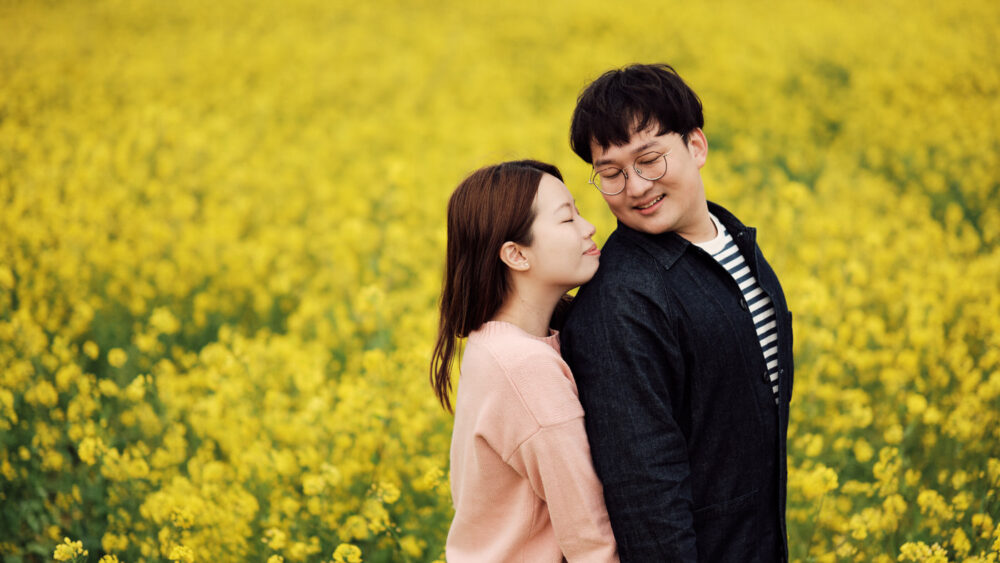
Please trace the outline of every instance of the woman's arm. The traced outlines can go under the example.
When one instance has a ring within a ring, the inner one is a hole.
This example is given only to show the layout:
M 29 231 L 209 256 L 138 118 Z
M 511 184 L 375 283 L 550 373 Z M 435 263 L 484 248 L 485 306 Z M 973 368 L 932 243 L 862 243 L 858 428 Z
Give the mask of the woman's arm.
M 516 450 L 511 459 L 511 465 L 522 467 L 536 494 L 546 502 L 554 531 L 561 549 L 568 562 L 618 562 L 615 542 L 605 506 L 601 486 L 593 467 L 582 416 L 558 424 L 542 427 Z

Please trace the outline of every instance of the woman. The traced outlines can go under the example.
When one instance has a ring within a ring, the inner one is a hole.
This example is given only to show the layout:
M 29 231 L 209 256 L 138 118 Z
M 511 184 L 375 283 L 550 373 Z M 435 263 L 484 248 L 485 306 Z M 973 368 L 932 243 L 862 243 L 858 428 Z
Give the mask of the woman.
M 447 255 L 438 338 L 431 366 L 431 380 L 441 404 L 450 411 L 450 369 L 460 338 L 467 337 L 461 364 L 451 450 L 451 481 L 455 515 L 447 540 L 446 555 L 449 563 L 505 561 L 549 562 L 570 561 L 619 561 L 603 498 L 601 484 L 594 473 L 575 381 L 559 354 L 558 332 L 549 329 L 552 314 L 568 290 L 589 280 L 596 272 L 600 253 L 592 239 L 595 228 L 580 216 L 557 167 L 526 159 L 487 167 L 476 171 L 459 185 L 449 201 Z

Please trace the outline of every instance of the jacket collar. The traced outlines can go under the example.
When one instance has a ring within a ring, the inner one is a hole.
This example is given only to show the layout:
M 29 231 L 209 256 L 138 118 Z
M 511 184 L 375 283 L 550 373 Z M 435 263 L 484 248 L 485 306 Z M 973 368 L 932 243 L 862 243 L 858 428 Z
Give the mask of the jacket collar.
M 616 230 L 623 237 L 644 249 L 665 267 L 669 269 L 692 244 L 681 236 L 672 231 L 659 234 L 644 233 L 633 229 L 624 224 L 619 219 Z M 746 226 L 726 209 L 711 201 L 707 201 L 709 211 L 716 216 L 734 238 L 752 240 L 755 236 L 755 229 Z

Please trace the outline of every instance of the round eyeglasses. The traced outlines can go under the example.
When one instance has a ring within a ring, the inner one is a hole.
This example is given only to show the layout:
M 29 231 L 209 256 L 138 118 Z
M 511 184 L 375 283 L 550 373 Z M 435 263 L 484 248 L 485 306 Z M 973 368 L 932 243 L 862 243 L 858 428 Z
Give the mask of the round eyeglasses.
M 624 190 L 628 177 L 628 171 L 617 167 L 610 166 L 593 170 L 589 183 L 606 195 L 617 195 Z M 666 174 L 667 168 L 667 157 L 670 153 L 669 149 L 665 154 L 655 151 L 645 153 L 636 157 L 631 167 L 640 178 L 650 181 L 658 180 Z

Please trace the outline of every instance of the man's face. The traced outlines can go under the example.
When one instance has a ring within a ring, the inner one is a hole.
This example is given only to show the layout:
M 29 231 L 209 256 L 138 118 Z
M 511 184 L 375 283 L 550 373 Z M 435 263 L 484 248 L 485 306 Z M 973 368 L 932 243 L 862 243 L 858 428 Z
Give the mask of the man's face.
M 708 146 L 703 132 L 699 128 L 689 132 L 687 144 L 677 132 L 657 136 L 658 125 L 654 123 L 647 129 L 634 132 L 625 145 L 611 146 L 605 151 L 595 142 L 590 143 L 596 172 L 611 167 L 623 169 L 628 175 L 623 191 L 615 195 L 602 194 L 612 212 L 620 221 L 634 230 L 654 234 L 673 231 L 690 240 L 708 218 L 704 190 L 699 169 L 705 164 Z M 636 157 L 651 152 L 668 153 L 666 174 L 656 180 L 648 180 L 635 173 L 633 166 Z

